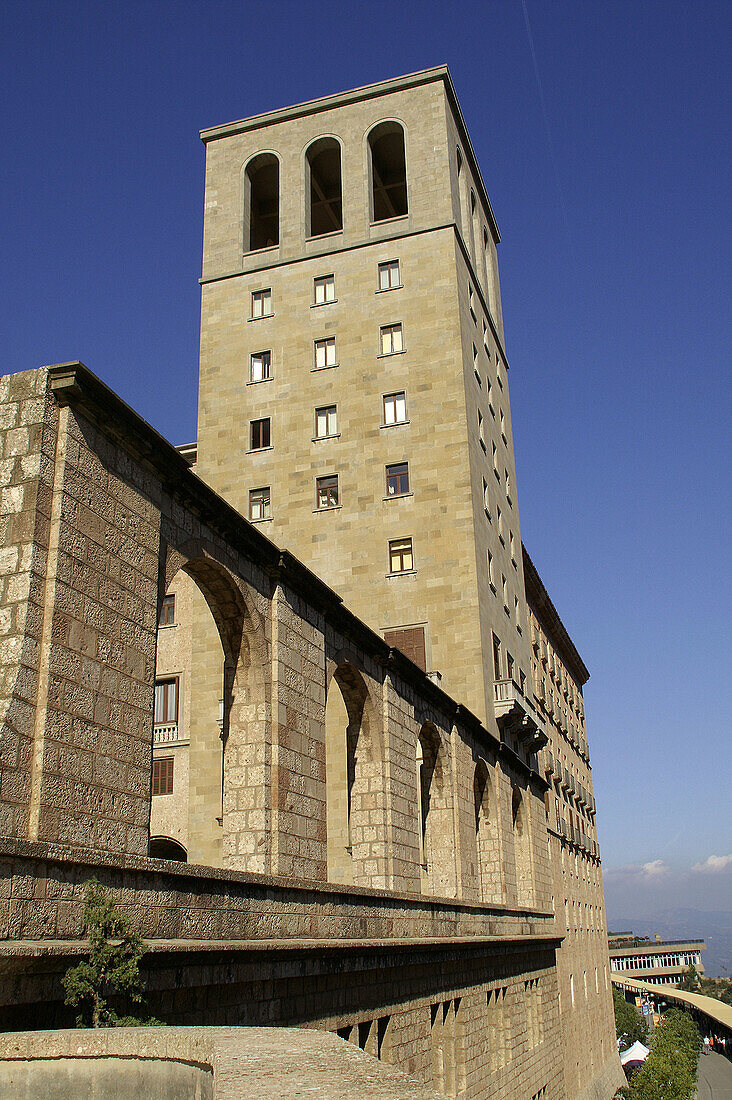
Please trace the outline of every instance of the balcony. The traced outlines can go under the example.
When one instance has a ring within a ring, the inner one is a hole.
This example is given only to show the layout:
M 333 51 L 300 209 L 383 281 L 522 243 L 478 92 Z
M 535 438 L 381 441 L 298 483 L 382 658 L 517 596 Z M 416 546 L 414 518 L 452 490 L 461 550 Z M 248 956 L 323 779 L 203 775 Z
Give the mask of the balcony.
M 173 723 L 155 725 L 153 731 L 153 745 L 166 744 L 180 740 L 179 733 L 178 722 Z
M 502 679 L 494 682 L 494 712 L 499 728 L 503 731 L 513 733 L 526 744 L 527 750 L 534 753 L 548 744 L 548 739 L 540 725 L 540 719 L 528 697 L 513 679 Z

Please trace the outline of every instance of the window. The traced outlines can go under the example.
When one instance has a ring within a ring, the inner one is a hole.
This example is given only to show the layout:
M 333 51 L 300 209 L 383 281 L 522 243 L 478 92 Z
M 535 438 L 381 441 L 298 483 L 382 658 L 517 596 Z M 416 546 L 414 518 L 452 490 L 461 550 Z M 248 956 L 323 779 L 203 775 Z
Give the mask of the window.
M 315 357 L 315 369 L 320 369 L 337 366 L 336 345 L 336 339 L 334 336 L 314 341 Z
M 403 334 L 401 322 L 380 327 L 380 351 L 382 355 L 396 354 L 403 351 Z
M 500 476 L 498 466 L 498 459 L 496 443 L 492 442 L 492 449 L 493 469 L 496 477 L 500 479 Z
M 249 195 L 248 212 L 249 217 L 248 234 L 248 250 L 253 251 L 278 245 L 279 241 L 279 163 L 275 154 L 259 154 L 249 162 L 245 173 Z
M 510 475 L 508 469 L 504 469 L 505 483 L 505 490 L 507 499 L 511 504 L 511 484 Z
M 251 299 L 251 319 L 257 319 L 272 315 L 272 292 L 270 288 L 252 292 Z
M 324 438 L 337 435 L 337 406 L 332 405 L 315 409 L 315 434 L 316 438 Z
M 254 353 L 250 357 L 250 381 L 255 382 L 266 380 L 271 378 L 271 351 L 263 351 Z
M 250 421 L 250 449 L 253 450 L 269 448 L 271 444 L 271 422 L 269 417 Z
M 486 514 L 490 519 L 490 509 L 488 489 L 488 484 L 484 476 L 482 479 L 482 487 L 483 503 Z
M 486 380 L 488 403 L 489 410 L 492 416 L 495 418 L 495 412 L 494 407 L 492 401 L 492 388 L 490 379 L 486 375 Z
M 161 605 L 159 621 L 158 626 L 170 626 L 175 625 L 175 594 L 164 595 Z
M 384 632 L 384 640 L 389 646 L 397 648 L 403 653 L 415 664 L 424 671 L 426 671 L 426 659 L 425 630 L 423 626 L 416 627 L 395 629 Z
M 314 237 L 342 230 L 341 150 L 338 141 L 333 138 L 321 138 L 313 143 L 308 149 L 306 157 L 310 181 L 309 236 Z
M 323 477 L 316 478 L 316 505 L 318 509 L 325 509 L 337 507 L 339 503 L 338 475 L 330 475 Z
M 494 572 L 494 566 L 493 557 L 489 549 L 487 555 L 488 577 L 491 586 L 495 591 Z
M 494 679 L 498 681 L 502 679 L 502 669 L 501 646 L 500 641 L 495 634 L 492 635 L 493 651 Z
M 512 680 L 514 673 L 514 660 L 510 653 L 506 653 L 506 663 L 507 679 Z
M 409 493 L 409 480 L 408 462 L 386 466 L 386 487 L 388 496 L 394 496 L 403 495 Z
M 514 609 L 516 626 L 519 633 L 522 633 L 520 622 L 520 610 L 519 601 L 518 597 L 514 597 Z
M 389 540 L 389 567 L 391 573 L 396 573 L 409 571 L 413 569 L 413 561 L 412 538 Z
M 375 222 L 406 215 L 408 211 L 407 196 L 404 132 L 397 122 L 382 122 L 370 132 L 368 139 L 371 158 L 372 206 L 372 217 Z
M 484 450 L 486 449 L 484 434 L 483 417 L 481 412 L 479 408 L 477 411 L 478 431 L 479 441 Z
M 178 722 L 178 677 L 155 681 L 154 704 L 154 725 L 170 725 Z
M 391 425 L 406 422 L 406 396 L 404 391 L 400 391 L 395 393 L 384 395 L 383 399 L 384 425 Z
M 334 275 L 329 275 L 325 276 L 314 278 L 314 301 L 316 305 L 321 305 L 336 301 L 335 292 L 335 280 Z
M 487 325 L 484 319 L 482 323 L 483 337 L 483 343 L 485 351 L 490 359 L 490 353 L 488 339 L 488 332 Z
M 171 794 L 173 792 L 173 775 L 174 757 L 161 758 L 154 759 L 152 765 L 152 796 Z
M 508 602 L 507 581 L 505 575 L 501 574 L 501 581 L 502 587 L 503 603 L 505 608 L 508 608 Z
M 503 410 L 500 410 L 500 428 L 502 437 L 505 443 L 506 441 L 505 422 L 505 418 Z
M 511 559 L 513 564 L 516 565 L 515 539 L 512 531 L 509 531 L 509 539 L 510 553 Z
M 270 487 L 263 487 L 249 491 L 249 518 L 253 521 L 271 518 L 271 510 Z
M 379 291 L 387 290 L 401 287 L 400 264 L 399 260 L 383 262 L 378 265 L 378 269 Z
M 473 367 L 475 376 L 479 386 L 482 386 L 478 363 L 478 351 L 474 343 L 472 346 L 473 360 Z
M 468 283 L 468 288 L 469 306 L 470 312 L 474 322 L 478 322 L 477 321 L 475 310 L 474 299 L 474 292 L 472 284 Z

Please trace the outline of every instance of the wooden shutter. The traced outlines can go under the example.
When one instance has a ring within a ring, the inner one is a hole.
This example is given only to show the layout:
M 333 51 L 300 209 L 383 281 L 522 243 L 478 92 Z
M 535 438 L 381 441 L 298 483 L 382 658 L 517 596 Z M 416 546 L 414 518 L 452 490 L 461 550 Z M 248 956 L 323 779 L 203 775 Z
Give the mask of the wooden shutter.
M 173 771 L 174 757 L 153 759 L 152 772 L 152 795 L 158 795 L 172 794 L 173 790 Z
M 409 628 L 392 630 L 384 632 L 384 639 L 388 645 L 397 648 L 415 664 L 426 672 L 425 630 L 422 626 Z

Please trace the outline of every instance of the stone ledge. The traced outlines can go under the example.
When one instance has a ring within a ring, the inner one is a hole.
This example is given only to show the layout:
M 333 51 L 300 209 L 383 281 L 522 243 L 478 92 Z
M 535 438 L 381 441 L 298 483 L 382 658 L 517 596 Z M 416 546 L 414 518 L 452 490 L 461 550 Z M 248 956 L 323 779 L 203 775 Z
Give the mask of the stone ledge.
M 72 1060 L 132 1059 L 149 1062 L 177 1062 L 212 1070 L 216 1100 L 289 1100 L 306 1094 L 316 1100 L 437 1100 L 439 1095 L 416 1080 L 328 1032 L 293 1028 L 166 1027 L 24 1032 L 0 1036 L 0 1096 L 33 1097 L 30 1062 L 43 1063 L 47 1072 L 49 1062 L 58 1061 L 61 1075 Z M 19 1091 L 8 1081 L 18 1063 L 23 1063 L 29 1090 Z

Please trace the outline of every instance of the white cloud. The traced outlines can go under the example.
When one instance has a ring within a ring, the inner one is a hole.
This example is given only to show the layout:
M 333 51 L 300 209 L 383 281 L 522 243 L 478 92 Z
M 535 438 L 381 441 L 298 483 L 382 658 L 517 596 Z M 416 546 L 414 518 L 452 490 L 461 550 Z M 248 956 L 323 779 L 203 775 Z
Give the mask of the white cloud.
M 660 859 L 641 864 L 636 864 L 615 868 L 608 869 L 605 874 L 620 876 L 630 879 L 649 878 L 657 878 L 668 873 L 669 869 L 666 863 Z
M 649 876 L 656 876 L 661 875 L 667 872 L 668 868 L 663 860 L 659 859 L 643 864 L 641 870 L 644 875 Z
M 732 866 L 732 853 L 724 856 L 711 855 L 705 862 L 697 863 L 692 867 L 692 871 L 699 872 L 712 872 L 714 873 L 722 871 Z

